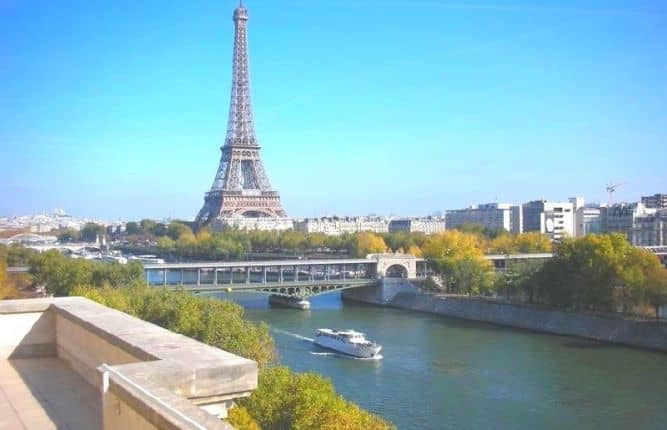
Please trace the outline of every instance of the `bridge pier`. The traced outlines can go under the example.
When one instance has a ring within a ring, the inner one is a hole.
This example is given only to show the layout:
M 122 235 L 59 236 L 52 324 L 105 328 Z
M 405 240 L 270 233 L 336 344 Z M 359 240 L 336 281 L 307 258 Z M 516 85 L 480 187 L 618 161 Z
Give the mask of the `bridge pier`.
M 269 295 L 269 304 L 273 306 L 282 307 L 286 307 L 298 309 L 303 310 L 310 310 L 310 302 L 304 298 L 294 297 L 281 296 L 277 295 Z

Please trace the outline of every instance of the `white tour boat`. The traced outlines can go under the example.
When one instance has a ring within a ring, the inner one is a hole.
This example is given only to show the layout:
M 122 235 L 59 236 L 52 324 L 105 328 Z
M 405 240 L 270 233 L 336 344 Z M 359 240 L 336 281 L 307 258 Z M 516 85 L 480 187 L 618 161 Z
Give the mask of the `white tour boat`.
M 314 342 L 317 345 L 353 356 L 363 358 L 371 358 L 376 357 L 382 348 L 382 346 L 365 339 L 364 334 L 351 330 L 340 330 L 321 328 L 316 331 Z

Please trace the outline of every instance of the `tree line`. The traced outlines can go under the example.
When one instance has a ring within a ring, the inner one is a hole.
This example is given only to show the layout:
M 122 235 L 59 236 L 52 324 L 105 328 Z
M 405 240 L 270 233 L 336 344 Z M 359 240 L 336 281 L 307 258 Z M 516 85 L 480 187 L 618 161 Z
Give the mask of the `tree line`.
M 303 233 L 295 230 L 277 231 L 240 230 L 231 228 L 218 232 L 214 232 L 207 228 L 194 231 L 189 223 L 177 221 L 166 224 L 158 223 L 148 220 L 127 223 L 122 237 L 127 251 L 140 252 L 153 252 L 163 257 L 223 260 L 236 260 L 245 258 L 250 254 L 301 254 L 305 255 L 322 254 L 337 256 L 351 256 L 362 257 L 370 253 L 394 252 L 405 253 L 421 256 L 423 246 L 429 237 L 422 233 L 397 232 L 381 233 L 364 232 L 334 236 L 317 233 Z M 463 226 L 456 230 L 475 237 L 484 253 L 490 254 L 497 253 L 505 254 L 547 252 L 551 252 L 551 244 L 547 236 L 537 233 L 528 233 L 512 235 L 504 231 L 491 231 L 475 226 Z M 147 242 L 153 247 L 147 248 Z

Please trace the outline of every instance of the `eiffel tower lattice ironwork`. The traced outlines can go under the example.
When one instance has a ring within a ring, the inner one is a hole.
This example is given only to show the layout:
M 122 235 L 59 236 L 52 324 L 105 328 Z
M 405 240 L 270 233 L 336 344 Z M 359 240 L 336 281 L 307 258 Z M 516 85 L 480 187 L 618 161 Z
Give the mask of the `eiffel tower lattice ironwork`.
M 217 218 L 231 218 L 237 216 L 256 218 L 261 217 L 280 218 L 287 217 L 281 205 L 278 192 L 272 189 L 260 158 L 260 150 L 255 131 L 251 102 L 248 57 L 247 29 L 248 15 L 247 11 L 242 2 L 234 12 L 235 33 L 233 61 L 233 75 L 230 107 L 226 140 L 221 149 L 222 154 L 218 170 L 211 189 L 205 196 L 205 202 L 195 221 L 200 225 L 206 224 Z

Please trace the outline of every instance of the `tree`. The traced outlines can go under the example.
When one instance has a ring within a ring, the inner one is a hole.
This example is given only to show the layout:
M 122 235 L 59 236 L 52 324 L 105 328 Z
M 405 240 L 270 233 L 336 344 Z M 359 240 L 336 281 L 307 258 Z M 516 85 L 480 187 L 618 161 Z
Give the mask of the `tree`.
M 81 236 L 80 232 L 71 228 L 66 228 L 62 230 L 57 234 L 58 241 L 62 243 L 81 241 Z
M 457 230 L 452 230 L 429 237 L 422 247 L 423 256 L 427 259 L 430 265 L 445 281 L 447 289 L 452 292 L 471 294 L 488 293 L 492 286 L 493 277 L 492 266 L 484 257 L 481 247 L 479 238 L 475 235 L 463 233 Z
M 151 233 L 154 235 L 158 237 L 162 237 L 167 235 L 167 226 L 163 223 L 158 223 L 152 228 Z
M 5 260 L 0 260 L 0 300 L 20 298 L 20 293 L 14 284 L 10 279 L 6 271 L 7 267 Z
M 139 224 L 141 231 L 145 234 L 154 234 L 153 232 L 157 224 L 155 221 L 148 219 L 142 219 Z
M 536 286 L 540 299 L 551 305 L 580 310 L 590 309 L 612 311 L 622 307 L 655 304 L 661 304 L 667 300 L 667 274 L 656 256 L 647 251 L 633 247 L 628 241 L 625 235 L 615 233 L 607 235 L 589 235 L 576 239 L 567 239 L 561 243 L 553 259 L 547 262 L 531 279 L 532 284 Z
M 93 223 L 87 223 L 81 230 L 80 235 L 81 233 L 81 240 L 85 242 L 95 242 L 98 238 L 104 237 L 106 233 L 106 228 L 101 225 Z
M 360 232 L 355 235 L 352 242 L 353 252 L 356 257 L 364 257 L 369 254 L 386 252 L 387 246 L 382 237 L 374 233 L 368 232 Z
M 514 239 L 515 248 L 518 253 L 547 253 L 552 251 L 552 245 L 548 236 L 537 232 L 528 232 L 517 235 Z
M 303 248 L 306 243 L 306 240 L 304 234 L 300 232 L 292 230 L 286 230 L 280 234 L 279 243 L 280 249 L 293 252 Z
M 179 240 L 183 236 L 190 236 L 194 237 L 192 230 L 189 226 L 179 222 L 173 222 L 169 224 L 167 230 L 167 234 L 171 239 L 175 240 Z
M 141 229 L 138 223 L 136 222 L 129 222 L 127 223 L 126 224 L 126 233 L 129 235 L 136 235 L 141 233 Z

